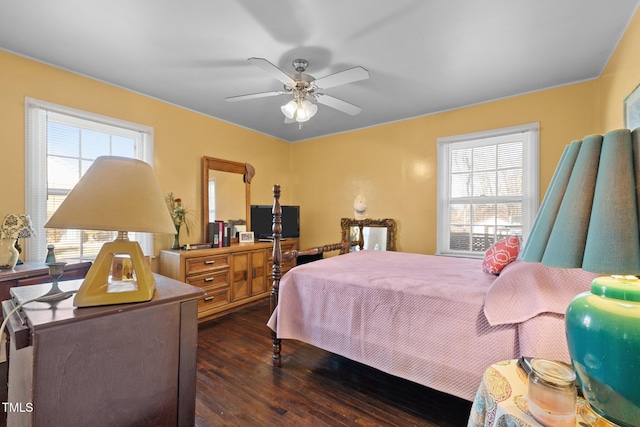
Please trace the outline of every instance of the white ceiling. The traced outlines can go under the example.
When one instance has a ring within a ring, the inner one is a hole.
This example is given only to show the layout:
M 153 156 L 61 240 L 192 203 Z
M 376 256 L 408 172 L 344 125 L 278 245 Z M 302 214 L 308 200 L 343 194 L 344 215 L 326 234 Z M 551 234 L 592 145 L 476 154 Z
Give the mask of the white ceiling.
M 0 48 L 128 89 L 288 141 L 296 141 L 414 117 L 599 77 L 640 2 L 640 0 L 203 0 L 1 0 L 0 5 Z M 324 92 L 363 108 L 358 116 L 350 116 L 320 104 L 318 113 L 299 130 L 297 124 L 286 124 L 279 107 L 290 99 L 288 95 L 230 103 L 224 97 L 258 92 L 282 90 L 282 84 L 261 69 L 246 62 L 249 57 L 263 57 L 293 75 L 292 59 L 303 58 L 310 62 L 307 72 L 317 78 L 358 65 L 369 70 L 370 79 L 328 89 Z

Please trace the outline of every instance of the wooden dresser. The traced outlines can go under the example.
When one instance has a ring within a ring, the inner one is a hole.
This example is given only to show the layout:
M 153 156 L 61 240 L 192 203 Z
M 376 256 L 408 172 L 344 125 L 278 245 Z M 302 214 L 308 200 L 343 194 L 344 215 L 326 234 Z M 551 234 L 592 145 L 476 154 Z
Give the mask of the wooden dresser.
M 7 327 L 10 336 L 8 405 L 4 409 L 8 413 L 7 426 L 22 426 L 193 426 L 195 422 L 196 367 L 197 359 L 197 301 L 203 290 L 155 274 L 156 286 L 153 298 L 147 302 L 79 308 L 73 307 L 73 297 L 53 303 L 33 302 L 23 306 L 19 312 L 11 316 Z M 49 284 L 11 288 L 12 299 L 1 302 L 4 314 L 8 314 L 15 306 L 45 293 L 51 286 Z M 64 291 L 78 289 L 82 280 L 62 282 L 59 287 Z
M 273 244 L 269 241 L 246 244 L 233 244 L 229 247 L 191 250 L 160 250 L 160 274 L 203 289 L 206 293 L 198 302 L 198 318 L 200 322 L 214 318 L 248 303 L 253 302 L 269 295 L 271 291 L 271 277 Z M 282 241 L 282 251 L 297 249 L 298 239 Z M 282 266 L 283 274 L 295 265 L 295 259 Z

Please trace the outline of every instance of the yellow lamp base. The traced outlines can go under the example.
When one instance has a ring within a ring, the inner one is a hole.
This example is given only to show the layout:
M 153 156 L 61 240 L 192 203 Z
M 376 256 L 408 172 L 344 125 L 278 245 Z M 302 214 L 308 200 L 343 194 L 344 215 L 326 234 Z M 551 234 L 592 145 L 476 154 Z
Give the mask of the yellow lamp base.
M 155 278 L 138 242 L 119 238 L 113 241 L 104 244 L 75 296 L 73 305 L 77 307 L 86 307 L 149 301 L 153 296 L 155 289 Z M 124 266 L 116 259 L 123 254 L 126 254 L 126 262 Z M 117 274 L 113 272 L 116 266 L 120 269 Z

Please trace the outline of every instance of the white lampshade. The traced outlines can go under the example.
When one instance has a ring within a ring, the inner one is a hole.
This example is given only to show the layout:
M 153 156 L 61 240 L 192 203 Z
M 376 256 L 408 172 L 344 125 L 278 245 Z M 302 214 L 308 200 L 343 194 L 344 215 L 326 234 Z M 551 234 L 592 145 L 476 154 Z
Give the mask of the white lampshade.
M 301 122 L 305 122 L 307 121 L 316 114 L 318 109 L 317 105 L 316 105 L 305 99 L 300 102 L 300 105 L 297 111 L 296 117 L 296 121 Z
M 292 119 L 300 123 L 306 122 L 317 113 L 319 107 L 306 99 L 293 99 L 286 104 L 281 106 L 281 110 L 287 119 Z
M 281 105 L 281 110 L 285 116 L 289 119 L 293 119 L 295 114 L 298 107 L 296 100 L 291 100 L 286 104 L 282 106 Z
M 127 231 L 175 234 L 175 228 L 166 205 L 163 192 L 157 182 L 151 165 L 139 160 L 119 157 L 98 157 L 51 217 L 44 228 L 118 231 L 118 238 L 103 245 L 75 297 L 74 305 L 80 307 L 147 301 L 152 298 L 155 288 L 155 279 L 138 243 L 128 239 Z
M 29 215 L 25 214 L 7 214 L 3 221 L 2 227 L 0 230 L 0 237 L 10 239 L 30 238 L 36 234 Z
M 175 227 L 166 206 L 163 193 L 156 179 L 152 167 L 147 163 L 136 159 L 108 156 L 97 158 L 46 224 L 44 228 L 51 228 L 164 233 L 175 234 Z

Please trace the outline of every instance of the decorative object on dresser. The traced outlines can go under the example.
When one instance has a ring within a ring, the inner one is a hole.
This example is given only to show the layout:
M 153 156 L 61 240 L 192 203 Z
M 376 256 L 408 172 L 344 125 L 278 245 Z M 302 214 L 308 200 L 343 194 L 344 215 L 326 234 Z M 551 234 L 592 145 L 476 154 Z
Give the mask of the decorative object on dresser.
M 396 250 L 395 242 L 396 226 L 395 220 L 390 218 L 382 219 L 372 219 L 366 218 L 361 220 L 348 218 L 342 218 L 341 221 L 342 242 L 359 241 L 359 246 L 364 249 L 371 249 L 392 251 Z M 351 250 L 357 250 L 358 246 L 352 246 Z
M 6 239 L 2 238 L 0 241 L 0 270 L 8 270 L 12 269 L 16 266 L 19 256 L 18 250 L 15 247 L 16 239 Z
M 239 243 L 245 244 L 248 243 L 254 243 L 254 233 L 252 232 L 240 232 L 239 235 Z
M 232 238 L 237 237 L 239 240 L 239 233 L 248 231 L 247 228 L 247 224 L 246 220 L 242 219 L 236 219 L 234 220 L 232 219 L 227 221 L 228 225 L 231 230 L 231 236 Z
M 75 309 L 70 298 L 55 303 L 33 302 L 24 305 L 18 314 L 8 318 L 8 332 L 10 336 L 8 401 L 13 403 L 32 404 L 33 411 L 9 411 L 7 426 L 120 426 L 124 425 L 193 426 L 195 421 L 197 326 L 197 299 L 202 293 L 199 289 L 156 274 L 156 288 L 151 301 L 135 304 L 112 305 Z M 40 296 L 48 290 L 48 284 L 11 288 L 11 299 L 1 303 L 5 317 L 18 305 Z M 81 280 L 60 283 L 62 291 L 73 291 L 81 285 Z
M 147 301 L 152 298 L 155 287 L 155 278 L 138 242 L 128 240 L 127 231 L 175 234 L 175 227 L 167 209 L 164 196 L 157 182 L 151 165 L 140 160 L 111 156 L 103 156 L 96 159 L 45 225 L 46 228 L 80 229 L 118 231 L 118 238 L 103 245 L 74 299 L 74 305 L 79 307 Z
M 166 201 L 169 212 L 175 228 L 175 232 L 172 245 L 172 249 L 180 249 L 179 236 L 182 225 L 184 225 L 188 236 L 189 235 L 192 222 L 190 216 L 191 214 L 185 206 L 180 198 L 175 198 L 172 192 L 166 195 Z
M 29 238 L 36 235 L 29 215 L 23 214 L 7 214 L 3 221 L 2 228 L 0 228 L 0 269 L 11 269 L 17 264 L 23 264 L 19 257 L 22 250 L 20 244 L 19 239 L 24 238 Z
M 585 409 L 592 408 L 598 415 L 623 426 L 635 426 L 640 418 L 640 298 L 640 281 L 636 276 L 640 274 L 640 240 L 638 200 L 640 185 L 640 128 L 633 131 L 622 129 L 608 132 L 604 135 L 590 135 L 567 146 L 556 170 L 524 250 L 523 260 L 537 262 L 554 267 L 577 268 L 606 275 L 595 279 L 591 285 L 591 291 L 578 295 L 569 306 L 566 313 L 567 340 L 573 366 L 588 404 Z
M 45 260 L 45 264 L 56 262 L 55 253 L 55 249 L 54 245 L 50 244 L 48 245 L 47 246 L 47 254 Z
M 254 242 L 250 243 L 233 243 L 227 247 L 193 250 L 160 250 L 159 272 L 163 275 L 203 289 L 205 294 L 198 302 L 198 316 L 200 321 L 206 321 L 237 309 L 244 305 L 269 296 L 272 280 L 269 274 L 272 260 L 273 246 L 271 242 Z M 289 251 L 297 249 L 298 239 L 290 239 L 282 244 Z M 284 273 L 295 266 L 295 261 L 289 261 L 282 266 Z
M 49 296 L 58 294 L 63 292 L 59 287 L 59 279 L 64 273 L 64 268 L 67 262 L 51 262 L 47 264 L 49 271 L 49 275 L 52 279 L 52 283 L 51 287 L 48 292 L 41 296 Z
M 40 261 L 25 261 L 22 265 L 18 265 L 12 270 L 4 270 L 0 271 L 0 301 L 10 299 L 10 288 L 51 282 L 48 266 Z M 58 280 L 63 281 L 85 278 L 86 274 L 91 266 L 91 262 L 87 261 L 81 262 L 69 262 L 63 267 L 64 272 Z

